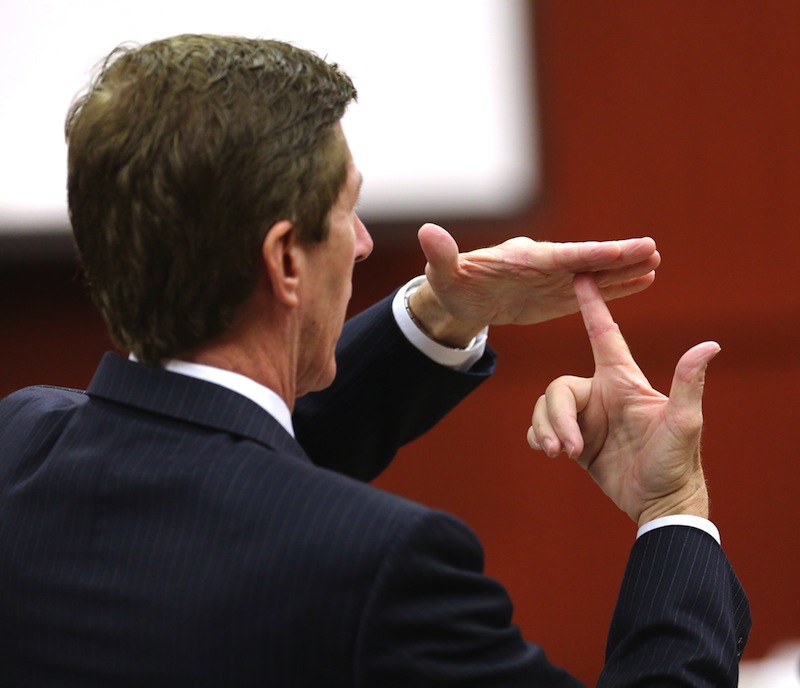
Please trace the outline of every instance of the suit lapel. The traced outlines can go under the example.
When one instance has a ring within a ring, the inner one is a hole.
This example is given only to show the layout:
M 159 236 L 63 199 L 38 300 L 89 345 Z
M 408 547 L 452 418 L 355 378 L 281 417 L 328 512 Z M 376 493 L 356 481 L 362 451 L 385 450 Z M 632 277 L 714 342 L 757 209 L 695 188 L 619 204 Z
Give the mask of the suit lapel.
M 148 412 L 176 419 L 250 439 L 281 452 L 292 455 L 306 462 L 311 462 L 296 440 L 269 414 L 249 399 L 231 390 L 212 383 L 128 360 L 108 352 L 103 358 L 87 390 L 88 396 L 124 405 Z

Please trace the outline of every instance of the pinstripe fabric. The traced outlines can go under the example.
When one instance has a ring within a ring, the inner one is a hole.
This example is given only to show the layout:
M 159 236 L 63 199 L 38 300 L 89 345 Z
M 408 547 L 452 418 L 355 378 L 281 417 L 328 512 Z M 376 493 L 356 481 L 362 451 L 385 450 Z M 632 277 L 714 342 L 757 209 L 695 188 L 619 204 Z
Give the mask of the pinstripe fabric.
M 328 389 L 300 398 L 297 403 L 294 425 L 298 441 L 317 465 L 331 468 L 361 480 L 372 480 L 389 464 L 397 448 L 426 431 L 495 370 L 495 355 L 491 350 L 465 375 L 437 365 L 409 344 L 398 328 L 391 313 L 391 296 L 349 320 L 337 347 L 337 365 L 342 372 Z
M 501 586 L 483 576 L 483 553 L 474 535 L 461 522 L 313 464 L 297 443 L 252 401 L 211 384 L 107 355 L 86 392 L 42 387 L 25 389 L 0 402 L 0 686 L 270 686 L 278 688 L 430 686 L 574 686 L 578 683 L 549 663 L 540 648 L 525 643 L 511 622 L 511 604 Z M 399 440 L 420 432 L 491 371 L 491 359 L 479 376 L 442 376 L 399 345 L 394 333 L 360 344 L 386 314 L 380 308 L 347 327 L 340 375 L 332 391 L 304 401 L 297 424 L 315 442 L 314 456 L 328 440 L 335 454 L 353 451 L 343 470 L 358 475 L 375 472 L 363 454 L 375 449 L 380 464 L 389 460 Z M 644 666 L 665 649 L 649 642 L 646 624 L 675 612 L 677 630 L 686 622 L 704 638 L 696 655 L 704 662 L 728 662 L 736 582 L 718 546 L 675 530 L 670 546 L 649 550 L 650 537 L 635 548 L 615 619 L 607 685 L 631 685 L 624 668 Z M 718 581 L 708 612 L 685 619 L 680 595 L 657 596 L 643 628 L 637 609 L 650 594 L 664 592 L 653 574 L 661 568 L 674 582 L 667 590 L 692 590 L 708 578 Z M 416 420 L 394 424 L 382 416 L 399 408 Z M 379 428 L 357 443 L 342 436 L 374 426 Z M 404 368 L 401 374 L 383 370 L 390 359 Z M 381 398 L 383 392 L 401 398 L 398 406 Z M 419 393 L 425 396 L 418 406 L 404 407 Z M 368 401 L 358 401 L 362 387 Z
M 617 686 L 622 675 L 633 686 L 677 685 L 698 688 L 710 688 L 716 686 L 736 686 L 738 681 L 738 662 L 732 660 L 741 656 L 749 634 L 751 622 L 747 598 L 722 550 L 708 534 L 690 527 L 675 526 L 654 530 L 638 539 L 630 557 L 609 636 L 606 655 L 607 665 L 599 685 Z

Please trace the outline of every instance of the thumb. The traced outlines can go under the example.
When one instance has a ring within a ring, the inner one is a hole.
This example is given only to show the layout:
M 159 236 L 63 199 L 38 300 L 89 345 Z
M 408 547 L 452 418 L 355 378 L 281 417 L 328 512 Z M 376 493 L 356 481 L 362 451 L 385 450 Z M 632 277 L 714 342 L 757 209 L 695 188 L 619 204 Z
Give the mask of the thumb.
M 455 272 L 458 261 L 458 247 L 456 241 L 446 230 L 439 226 L 431 223 L 426 223 L 418 230 L 418 239 L 428 264 L 426 271 L 428 278 L 446 279 Z
M 669 397 L 670 401 L 679 407 L 696 406 L 701 406 L 707 365 L 719 352 L 722 348 L 716 342 L 710 341 L 696 345 L 683 355 L 676 366 Z

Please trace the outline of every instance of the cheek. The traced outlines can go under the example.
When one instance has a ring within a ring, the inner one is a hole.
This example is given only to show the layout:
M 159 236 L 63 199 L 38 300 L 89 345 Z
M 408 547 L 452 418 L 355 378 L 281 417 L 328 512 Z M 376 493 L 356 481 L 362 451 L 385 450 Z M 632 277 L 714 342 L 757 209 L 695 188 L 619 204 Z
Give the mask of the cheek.
M 353 245 L 351 242 L 348 247 L 343 247 L 344 250 L 334 257 L 331 257 L 331 262 L 330 266 L 331 272 L 331 280 L 336 286 L 337 292 L 337 296 L 345 292 L 349 295 L 353 272 L 354 264 L 353 254 L 352 249 Z

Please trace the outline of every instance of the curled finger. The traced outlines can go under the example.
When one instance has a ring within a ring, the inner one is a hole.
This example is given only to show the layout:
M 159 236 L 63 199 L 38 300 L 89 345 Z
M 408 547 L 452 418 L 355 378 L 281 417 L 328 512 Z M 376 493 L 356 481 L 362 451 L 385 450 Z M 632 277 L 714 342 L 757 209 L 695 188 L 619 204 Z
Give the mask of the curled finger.
M 561 451 L 561 446 L 551 424 L 548 414 L 547 403 L 545 395 L 541 395 L 535 404 L 530 426 L 526 437 L 531 448 L 542 451 L 551 458 L 557 456 Z
M 577 419 L 578 413 L 586 404 L 591 388 L 591 380 L 572 376 L 562 376 L 551 383 L 544 394 L 540 397 L 535 406 L 528 435 L 528 441 L 531 446 L 543 450 L 549 457 L 554 457 L 564 451 L 573 459 L 583 450 L 583 439 Z

